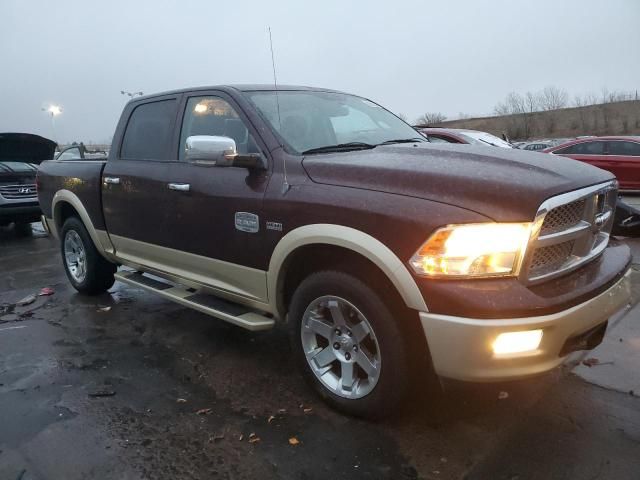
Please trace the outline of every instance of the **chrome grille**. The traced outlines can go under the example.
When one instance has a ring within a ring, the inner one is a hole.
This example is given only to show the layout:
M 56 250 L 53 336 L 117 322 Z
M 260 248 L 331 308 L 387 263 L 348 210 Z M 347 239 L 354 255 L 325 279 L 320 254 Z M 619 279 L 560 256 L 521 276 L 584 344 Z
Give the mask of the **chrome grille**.
M 581 199 L 555 208 L 546 215 L 542 226 L 540 234 L 544 235 L 561 231 L 576 225 L 583 219 L 586 205 L 586 199 Z
M 530 276 L 540 276 L 560 269 L 570 256 L 575 244 L 576 243 L 572 240 L 562 243 L 536 249 L 532 257 L 529 269 Z
M 573 270 L 593 259 L 606 248 L 613 223 L 614 212 L 617 199 L 617 191 L 615 182 L 609 182 L 554 197 L 544 202 L 539 209 L 534 222 L 533 232 L 521 272 L 521 278 L 529 284 L 556 277 Z
M 6 199 L 28 199 L 37 197 L 37 192 L 35 184 L 23 184 L 21 185 L 4 185 L 0 186 L 0 195 Z

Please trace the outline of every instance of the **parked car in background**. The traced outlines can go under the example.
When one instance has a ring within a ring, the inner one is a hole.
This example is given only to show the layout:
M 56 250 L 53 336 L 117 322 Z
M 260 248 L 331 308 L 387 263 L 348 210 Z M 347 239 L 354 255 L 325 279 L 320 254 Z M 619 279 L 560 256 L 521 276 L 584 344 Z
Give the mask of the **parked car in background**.
M 37 196 L 36 183 L 37 165 L 43 161 L 52 159 L 56 146 L 56 142 L 37 135 L 25 133 L 0 133 L 0 226 L 6 226 L 12 222 L 16 224 L 16 229 L 24 233 L 30 231 L 29 223 L 39 220 L 41 213 Z
M 606 137 L 589 137 L 578 139 L 543 151 L 547 153 L 564 156 L 590 164 L 613 173 L 618 179 L 620 186 L 620 190 L 640 192 L 640 136 L 608 136 Z
M 554 146 L 555 144 L 551 142 L 534 141 L 532 142 L 528 142 L 517 147 L 522 150 L 533 151 L 541 151 Z
M 80 292 L 95 294 L 110 289 L 115 279 L 247 329 L 264 330 L 283 322 L 291 332 L 293 359 L 322 398 L 343 411 L 364 416 L 396 412 L 408 384 L 425 381 L 425 372 L 456 380 L 489 382 L 521 379 L 547 371 L 561 364 L 570 351 L 594 348 L 603 338 L 608 319 L 629 302 L 629 248 L 609 236 L 617 193 L 613 174 L 587 165 L 509 149 L 462 145 L 433 146 L 390 112 L 365 98 L 324 89 L 243 85 L 188 89 L 132 99 L 125 107 L 107 160 L 86 162 L 58 160 L 42 163 L 37 177 L 45 227 L 59 238 L 62 258 L 70 283 Z
M 489 133 L 475 130 L 458 129 L 430 128 L 417 128 L 417 130 L 427 136 L 430 142 L 435 143 L 473 144 L 480 145 L 487 145 L 504 148 L 513 148 L 511 144 L 496 136 Z

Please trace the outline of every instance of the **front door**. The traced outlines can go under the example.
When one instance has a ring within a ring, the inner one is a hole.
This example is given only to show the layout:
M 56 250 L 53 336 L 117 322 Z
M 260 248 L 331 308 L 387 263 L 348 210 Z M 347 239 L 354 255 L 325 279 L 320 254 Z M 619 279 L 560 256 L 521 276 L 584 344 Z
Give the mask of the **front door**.
M 222 291 L 266 302 L 266 273 L 257 268 L 266 222 L 262 214 L 262 201 L 270 175 L 268 170 L 249 170 L 245 168 L 209 166 L 187 162 L 184 157 L 186 138 L 195 135 L 225 136 L 234 139 L 239 154 L 257 153 L 262 155 L 267 165 L 267 149 L 261 145 L 251 125 L 234 101 L 220 91 L 208 94 L 186 95 L 183 100 L 178 122 L 179 134 L 177 153 L 178 161 L 171 171 L 171 178 L 166 177 L 169 196 L 165 209 L 166 221 L 163 233 L 158 239 L 158 244 L 167 249 L 167 265 L 171 271 Z

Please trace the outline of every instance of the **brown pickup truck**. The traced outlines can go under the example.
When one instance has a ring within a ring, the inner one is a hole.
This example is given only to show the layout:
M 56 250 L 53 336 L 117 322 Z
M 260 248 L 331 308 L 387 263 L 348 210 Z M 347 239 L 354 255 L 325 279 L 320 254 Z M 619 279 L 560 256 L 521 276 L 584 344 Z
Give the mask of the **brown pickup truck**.
M 250 330 L 270 329 L 281 321 L 290 327 L 293 355 L 318 393 L 336 408 L 357 415 L 383 415 L 396 411 L 409 383 L 435 378 L 485 382 L 525 378 L 555 368 L 570 352 L 594 347 L 602 340 L 609 319 L 629 303 L 629 249 L 609 236 L 618 190 L 612 174 L 577 161 L 522 151 L 475 146 L 432 144 L 401 120 L 369 99 L 334 91 L 301 87 L 222 86 L 175 91 L 133 99 L 123 110 L 107 160 L 44 161 L 38 172 L 38 191 L 45 227 L 60 239 L 62 259 L 70 281 L 79 292 L 94 294 L 107 290 L 117 280 L 157 294 L 191 308 Z

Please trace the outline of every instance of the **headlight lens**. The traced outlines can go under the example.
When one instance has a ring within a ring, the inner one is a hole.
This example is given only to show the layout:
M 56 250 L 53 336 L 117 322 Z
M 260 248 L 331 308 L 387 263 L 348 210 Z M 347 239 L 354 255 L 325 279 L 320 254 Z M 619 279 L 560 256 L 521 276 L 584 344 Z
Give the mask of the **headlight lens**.
M 483 224 L 473 224 L 451 225 L 437 230 L 422 246 L 411 259 L 410 263 L 417 274 L 432 277 L 440 276 L 451 277 L 501 276 L 517 274 L 519 260 L 523 257 L 529 240 L 531 228 L 531 223 L 487 223 Z

